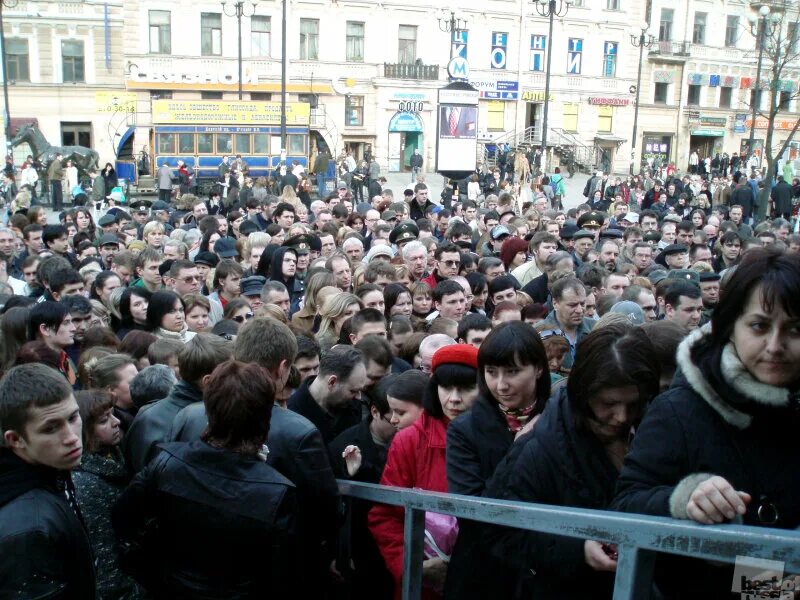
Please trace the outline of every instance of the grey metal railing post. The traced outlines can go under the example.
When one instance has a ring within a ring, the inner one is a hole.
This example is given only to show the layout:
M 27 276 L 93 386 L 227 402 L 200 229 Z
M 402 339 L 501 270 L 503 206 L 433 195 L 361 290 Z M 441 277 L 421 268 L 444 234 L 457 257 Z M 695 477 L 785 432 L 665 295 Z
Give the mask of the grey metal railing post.
M 618 546 L 618 557 L 613 600 L 648 600 L 651 596 L 652 584 L 656 553 L 633 546 Z
M 417 600 L 421 599 L 422 583 L 422 567 L 424 558 L 423 549 L 423 544 L 425 532 L 425 511 L 406 507 L 404 522 L 404 571 L 402 583 L 402 600 Z

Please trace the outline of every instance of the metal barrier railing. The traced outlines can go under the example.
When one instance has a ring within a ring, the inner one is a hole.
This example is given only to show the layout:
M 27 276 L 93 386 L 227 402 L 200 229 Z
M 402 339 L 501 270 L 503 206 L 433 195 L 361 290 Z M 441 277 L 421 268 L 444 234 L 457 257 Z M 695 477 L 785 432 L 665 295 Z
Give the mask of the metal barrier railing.
M 339 490 L 343 496 L 391 505 L 402 506 L 405 510 L 404 537 L 404 572 L 402 586 L 402 600 L 418 600 L 421 595 L 425 511 L 434 512 L 491 524 L 576 538 L 618 544 L 618 557 L 613 600 L 641 600 L 650 596 L 656 553 L 664 553 L 700 559 L 731 563 L 739 556 L 784 562 L 786 573 L 800 573 L 800 531 L 734 525 L 704 526 L 687 521 L 633 514 L 507 501 L 424 491 L 339 480 Z

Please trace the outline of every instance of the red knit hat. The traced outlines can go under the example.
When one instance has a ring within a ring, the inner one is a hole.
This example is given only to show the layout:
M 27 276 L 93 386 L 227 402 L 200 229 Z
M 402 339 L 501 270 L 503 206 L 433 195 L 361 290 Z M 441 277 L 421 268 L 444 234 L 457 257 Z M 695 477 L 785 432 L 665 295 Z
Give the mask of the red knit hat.
M 434 372 L 439 365 L 446 364 L 461 364 L 477 370 L 478 366 L 478 349 L 469 344 L 453 344 L 439 348 L 434 354 L 431 365 L 431 371 Z

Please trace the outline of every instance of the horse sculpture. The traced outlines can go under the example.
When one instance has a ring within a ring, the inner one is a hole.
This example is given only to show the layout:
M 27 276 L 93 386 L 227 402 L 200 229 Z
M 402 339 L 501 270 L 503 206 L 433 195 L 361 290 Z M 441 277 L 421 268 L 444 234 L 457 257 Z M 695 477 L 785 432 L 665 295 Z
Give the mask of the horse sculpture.
M 35 159 L 39 159 L 46 168 L 55 158 L 56 154 L 62 154 L 62 161 L 71 160 L 80 171 L 87 171 L 93 167 L 98 167 L 99 155 L 95 150 L 82 146 L 54 146 L 49 143 L 35 124 L 25 124 L 19 128 L 15 137 L 11 140 L 10 145 L 14 147 L 24 142 L 28 143 Z

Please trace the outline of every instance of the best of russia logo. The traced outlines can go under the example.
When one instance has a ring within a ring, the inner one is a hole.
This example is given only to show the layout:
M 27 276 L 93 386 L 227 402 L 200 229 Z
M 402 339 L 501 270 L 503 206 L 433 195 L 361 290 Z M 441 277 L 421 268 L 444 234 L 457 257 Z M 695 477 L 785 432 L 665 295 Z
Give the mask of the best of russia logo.
M 732 591 L 740 594 L 741 600 L 775 599 L 780 600 L 794 600 L 796 591 L 800 590 L 800 576 L 784 578 L 784 563 L 780 561 L 774 561 L 742 556 L 737 556 L 734 571 Z

